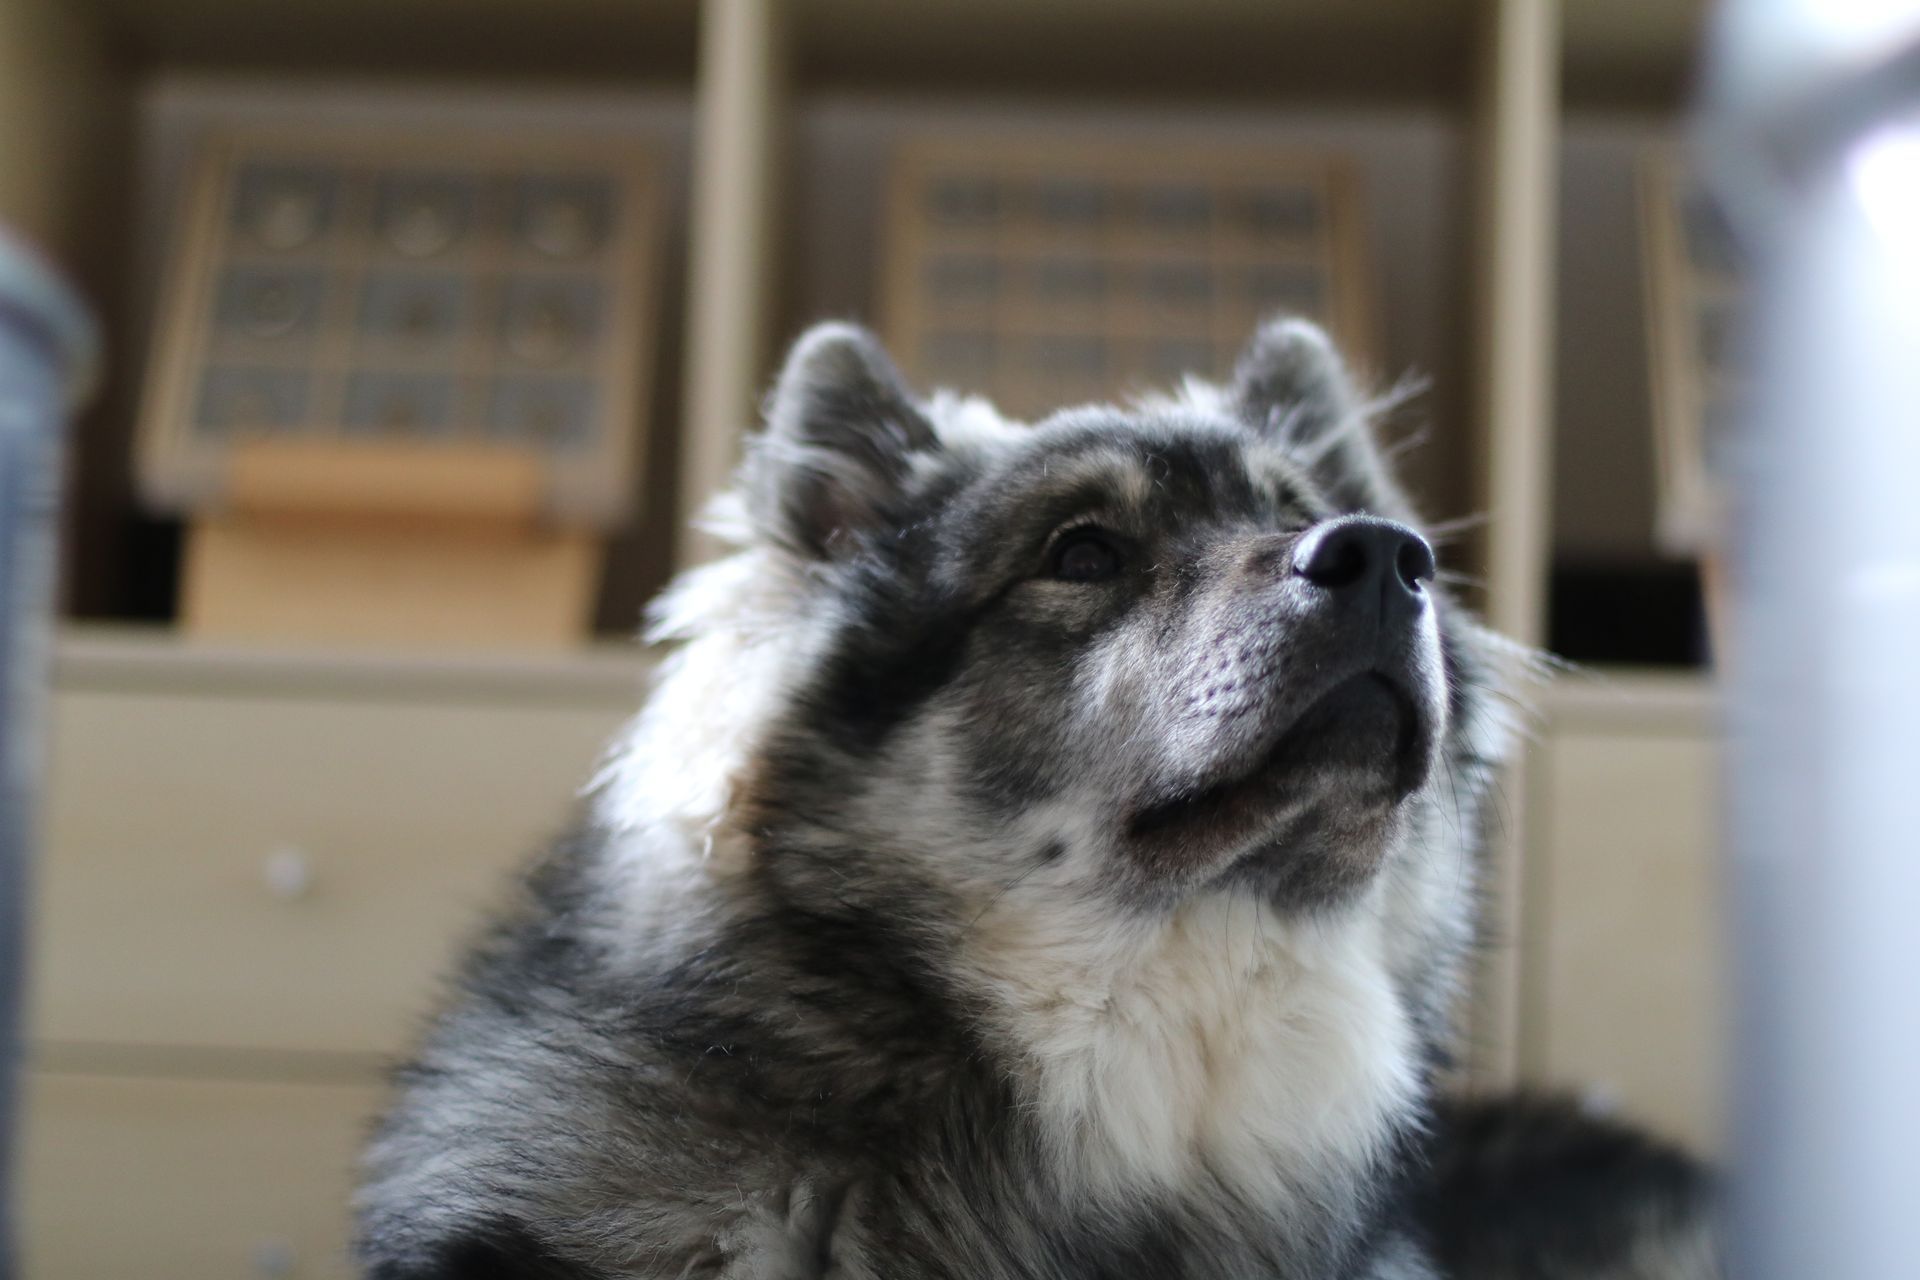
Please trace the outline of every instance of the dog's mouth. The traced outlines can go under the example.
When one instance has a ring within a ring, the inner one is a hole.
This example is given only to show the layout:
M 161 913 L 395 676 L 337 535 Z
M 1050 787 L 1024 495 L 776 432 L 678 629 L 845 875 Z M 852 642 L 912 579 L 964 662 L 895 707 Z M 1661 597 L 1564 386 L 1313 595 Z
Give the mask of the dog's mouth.
M 1289 806 L 1321 798 L 1314 776 L 1331 780 L 1354 802 L 1385 807 L 1399 803 L 1421 786 L 1428 772 L 1432 729 L 1429 715 L 1402 682 L 1379 670 L 1366 670 L 1338 681 L 1281 728 L 1268 747 L 1242 768 L 1205 787 L 1146 804 L 1130 814 L 1125 827 L 1130 838 L 1145 845 L 1232 844 L 1257 834 Z

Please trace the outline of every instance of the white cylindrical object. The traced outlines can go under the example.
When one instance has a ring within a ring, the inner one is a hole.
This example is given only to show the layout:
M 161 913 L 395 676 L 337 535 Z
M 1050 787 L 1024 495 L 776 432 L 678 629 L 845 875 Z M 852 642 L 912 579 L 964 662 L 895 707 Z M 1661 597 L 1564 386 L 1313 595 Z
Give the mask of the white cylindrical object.
M 62 429 L 82 385 L 90 383 L 96 359 L 94 330 L 76 300 L 26 248 L 0 232 L 0 1278 L 11 1274 L 11 1158 L 16 1076 L 21 1054 L 20 1014 L 30 862 L 40 748 L 39 733 L 50 631 Z
M 1920 824 L 1912 804 L 1920 785 L 1920 296 L 1920 271 L 1898 267 L 1863 205 L 1857 179 L 1877 143 L 1867 139 L 1792 217 L 1777 269 L 1765 286 L 1756 443 L 1741 541 L 1732 793 L 1742 1018 L 1736 1111 L 1740 1276 L 1904 1280 L 1920 1271 L 1920 974 Z M 1907 227 L 1920 230 L 1920 149 L 1902 163 Z
M 1920 1271 L 1920 996 L 1920 827 L 1909 804 L 1920 782 L 1920 233 L 1920 3 L 1745 0 L 1726 9 L 1705 142 L 1727 197 L 1761 239 L 1751 416 L 1738 458 L 1730 735 L 1731 864 L 1739 1002 L 1734 1091 L 1732 1274 L 1747 1280 L 1906 1280 Z

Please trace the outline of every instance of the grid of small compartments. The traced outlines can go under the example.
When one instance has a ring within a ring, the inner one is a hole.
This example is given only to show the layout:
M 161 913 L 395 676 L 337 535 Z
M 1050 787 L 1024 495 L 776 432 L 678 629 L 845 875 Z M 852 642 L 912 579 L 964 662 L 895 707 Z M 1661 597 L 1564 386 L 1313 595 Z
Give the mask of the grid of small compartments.
M 208 486 L 208 460 L 245 437 L 473 442 L 522 447 L 564 468 L 622 464 L 637 423 L 631 371 L 638 352 L 645 179 L 630 154 L 528 163 L 526 149 L 500 156 L 427 144 L 396 150 L 389 142 L 363 156 L 348 148 L 235 143 L 210 149 L 196 183 L 196 207 L 162 338 L 162 388 L 151 398 L 145 426 L 161 443 L 149 452 L 150 488 L 187 506 Z
M 1649 158 L 1641 170 L 1647 235 L 1646 253 L 1654 412 L 1662 462 L 1661 517 L 1663 535 L 1679 550 L 1697 550 L 1717 518 L 1715 492 L 1734 424 L 1740 421 L 1745 388 L 1739 360 L 1747 296 L 1745 254 L 1723 211 L 1685 170 L 1678 158 L 1663 152 Z
M 1350 349 L 1364 356 L 1363 290 L 1352 180 L 1337 159 L 1320 155 L 1147 146 L 1017 143 L 996 139 L 927 141 L 900 150 L 891 185 L 882 324 L 892 347 L 920 382 L 989 393 L 1002 408 L 1021 415 L 1141 388 L 1168 387 L 1186 373 L 1220 376 L 1260 319 L 1282 311 L 1308 315 L 1330 326 Z

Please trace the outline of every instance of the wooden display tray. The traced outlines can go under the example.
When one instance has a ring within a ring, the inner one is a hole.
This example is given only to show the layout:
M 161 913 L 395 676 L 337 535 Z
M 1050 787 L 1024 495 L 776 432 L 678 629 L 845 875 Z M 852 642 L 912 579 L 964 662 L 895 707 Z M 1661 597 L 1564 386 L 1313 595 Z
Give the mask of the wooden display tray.
M 1007 413 L 1032 416 L 1071 403 L 1178 386 L 1184 376 L 1225 377 L 1249 333 L 1276 313 L 1302 314 L 1330 328 L 1351 360 L 1366 368 L 1374 354 L 1360 187 L 1352 166 L 1338 155 L 1312 148 L 1163 140 L 1121 141 L 1041 134 L 1014 139 L 999 133 L 919 137 L 897 149 L 889 182 L 881 317 L 889 346 L 918 383 L 986 394 Z
M 136 475 L 147 500 L 158 509 L 199 517 L 228 503 L 229 458 L 254 438 L 330 445 L 374 438 L 439 447 L 509 445 L 545 464 L 541 476 L 555 518 L 608 531 L 630 518 L 649 385 L 660 219 L 652 158 L 626 141 L 476 130 L 252 129 L 237 126 L 220 131 L 202 148 L 173 241 L 137 437 Z M 534 221 L 541 209 L 571 211 L 547 248 Z M 256 208 L 302 209 L 305 221 L 284 227 Z

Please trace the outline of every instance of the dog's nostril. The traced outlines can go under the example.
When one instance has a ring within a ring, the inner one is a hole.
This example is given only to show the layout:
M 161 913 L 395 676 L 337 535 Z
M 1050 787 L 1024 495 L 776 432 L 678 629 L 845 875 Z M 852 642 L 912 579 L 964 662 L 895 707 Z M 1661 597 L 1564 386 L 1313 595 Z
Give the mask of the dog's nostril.
M 1333 531 L 1308 551 L 1304 559 L 1296 557 L 1296 570 L 1317 585 L 1336 589 L 1358 581 L 1368 572 L 1368 554 L 1359 539 L 1353 536 L 1351 530 L 1341 529 Z
M 1396 559 L 1396 569 L 1403 584 L 1411 590 L 1419 591 L 1421 583 L 1432 579 L 1437 571 L 1436 561 L 1430 545 L 1417 535 L 1412 535 L 1410 539 L 1401 546 Z
M 1339 593 L 1394 583 L 1408 596 L 1419 596 L 1423 582 L 1431 579 L 1437 571 L 1432 549 L 1415 531 L 1396 522 L 1368 516 L 1349 516 L 1327 521 L 1308 530 L 1296 544 L 1293 557 L 1294 572 L 1320 588 Z

